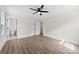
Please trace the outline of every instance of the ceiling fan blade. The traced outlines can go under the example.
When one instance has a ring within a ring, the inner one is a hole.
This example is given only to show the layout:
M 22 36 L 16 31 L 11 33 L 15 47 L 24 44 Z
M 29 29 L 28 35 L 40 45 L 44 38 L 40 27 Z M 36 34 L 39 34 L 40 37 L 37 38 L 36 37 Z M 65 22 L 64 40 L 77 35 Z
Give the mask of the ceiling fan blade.
M 30 7 L 31 10 L 36 11 L 38 10 L 31 8 Z
M 45 6 L 43 5 L 39 8 L 41 9 Z
M 48 13 L 48 11 L 47 11 L 41 11 L 39 12 Z
M 35 14 L 39 12 L 34 12 L 36 13 L 32 13 Z

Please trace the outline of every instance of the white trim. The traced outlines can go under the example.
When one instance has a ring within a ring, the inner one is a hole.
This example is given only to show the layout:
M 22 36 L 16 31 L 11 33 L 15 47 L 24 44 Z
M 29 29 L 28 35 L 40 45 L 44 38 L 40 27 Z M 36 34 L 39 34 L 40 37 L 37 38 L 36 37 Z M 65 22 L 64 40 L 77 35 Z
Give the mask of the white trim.
M 16 38 L 22 38 L 26 37 L 33 36 L 33 34 L 28 35 L 19 36 Z
M 31 36 L 35 35 L 36 34 L 30 34 L 28 35 L 17 36 L 17 38 L 22 38 Z M 39 33 L 35 33 L 37 34 L 36 35 L 39 35 Z
M 75 44 L 79 45 L 79 43 L 74 41 L 70 42 L 72 41 L 65 40 L 59 37 L 50 35 L 44 34 L 44 36 L 45 36 L 58 40 L 69 42 Z

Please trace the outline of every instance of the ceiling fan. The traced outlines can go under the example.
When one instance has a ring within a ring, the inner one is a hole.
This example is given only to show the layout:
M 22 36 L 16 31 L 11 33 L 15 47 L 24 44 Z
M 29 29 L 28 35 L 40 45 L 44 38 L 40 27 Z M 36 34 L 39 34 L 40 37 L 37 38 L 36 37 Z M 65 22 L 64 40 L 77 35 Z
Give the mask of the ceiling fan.
M 42 10 L 44 7 L 44 5 L 41 5 L 41 7 L 36 9 L 32 8 L 29 8 L 34 11 L 37 11 L 33 13 L 33 15 L 37 13 L 39 13 L 42 17 L 42 13 L 48 13 L 48 11 L 44 11 Z

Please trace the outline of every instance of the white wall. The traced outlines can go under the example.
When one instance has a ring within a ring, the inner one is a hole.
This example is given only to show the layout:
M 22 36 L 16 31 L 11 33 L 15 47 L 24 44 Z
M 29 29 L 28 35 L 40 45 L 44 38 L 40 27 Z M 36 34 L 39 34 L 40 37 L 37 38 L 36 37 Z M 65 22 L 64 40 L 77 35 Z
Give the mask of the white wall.
M 48 6 L 50 12 L 48 16 L 44 16 L 43 20 L 44 19 L 45 20 L 44 27 L 44 35 L 54 38 L 58 39 L 63 40 L 77 44 L 79 44 L 79 6 Z
M 35 8 L 39 6 L 33 6 L 29 5 L 27 6 L 23 5 L 15 6 L 17 5 L 13 6 L 9 5 L 10 6 L 6 6 L 7 15 L 7 19 L 9 17 L 16 17 L 17 19 L 17 33 L 18 37 L 22 37 L 34 35 L 35 34 L 34 29 L 34 21 L 38 20 L 39 20 L 39 15 L 37 14 L 38 15 L 33 15 L 31 14 L 35 11 L 30 10 L 31 7 L 35 7 Z M 36 29 L 38 29 L 37 32 L 38 35 L 39 31 L 39 27 Z M 37 21 L 37 25 L 39 25 L 38 22 L 39 21 Z

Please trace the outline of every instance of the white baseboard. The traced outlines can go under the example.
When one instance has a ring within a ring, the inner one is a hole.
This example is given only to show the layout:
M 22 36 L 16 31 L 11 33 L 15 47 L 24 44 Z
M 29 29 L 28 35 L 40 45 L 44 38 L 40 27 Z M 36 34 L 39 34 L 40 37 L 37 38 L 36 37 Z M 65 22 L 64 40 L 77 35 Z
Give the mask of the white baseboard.
M 68 42 L 79 45 L 79 43 L 75 41 L 71 41 L 63 39 L 62 38 L 51 35 L 44 34 L 44 36 L 45 36 L 55 39 Z
M 29 35 L 18 36 L 17 38 L 22 38 L 26 37 L 33 36 L 33 34 Z
M 31 36 L 35 35 L 35 34 L 29 34 L 29 35 L 17 36 L 17 38 L 22 38 Z M 37 35 L 39 35 L 39 33 L 36 34 Z

